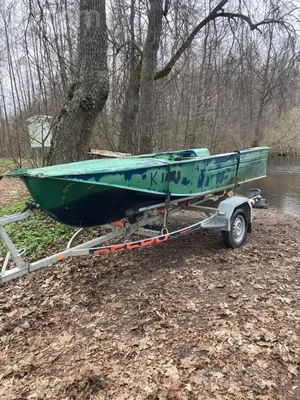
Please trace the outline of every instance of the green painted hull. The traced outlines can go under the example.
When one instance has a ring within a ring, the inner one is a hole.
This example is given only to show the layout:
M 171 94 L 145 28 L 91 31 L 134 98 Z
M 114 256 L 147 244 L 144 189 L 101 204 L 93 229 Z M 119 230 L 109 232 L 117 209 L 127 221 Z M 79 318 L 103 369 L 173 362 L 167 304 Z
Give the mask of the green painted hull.
M 268 148 L 255 148 L 238 152 L 210 156 L 207 149 L 188 150 L 177 152 L 161 153 L 116 159 L 91 160 L 82 162 L 29 170 L 11 171 L 7 176 L 21 178 L 25 183 L 34 200 L 39 203 L 44 211 L 51 217 L 67 225 L 83 227 L 101 225 L 125 217 L 129 209 L 134 213 L 138 208 L 162 202 L 166 197 L 168 192 L 172 198 L 192 196 L 199 196 L 227 189 L 234 186 L 237 178 L 240 183 L 261 178 L 266 175 Z

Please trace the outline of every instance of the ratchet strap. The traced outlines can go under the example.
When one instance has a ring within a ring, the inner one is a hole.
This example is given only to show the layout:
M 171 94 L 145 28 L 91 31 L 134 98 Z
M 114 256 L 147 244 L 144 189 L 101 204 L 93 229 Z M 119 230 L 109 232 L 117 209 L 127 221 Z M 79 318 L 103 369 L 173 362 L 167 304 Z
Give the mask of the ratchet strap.
M 238 187 L 239 181 L 238 174 L 240 163 L 240 151 L 238 150 L 236 151 L 237 157 L 237 163 L 235 177 L 234 182 L 235 180 L 234 184 L 235 182 L 234 191 L 234 195 L 235 193 L 237 185 Z
M 101 247 L 95 247 L 87 250 L 89 254 L 97 254 L 110 253 L 121 250 L 131 250 L 136 248 L 148 246 L 156 243 L 160 243 L 183 236 L 183 235 L 188 234 L 201 228 L 202 228 L 202 221 L 199 221 L 191 225 L 178 230 L 172 232 L 164 233 L 158 236 L 128 243 L 123 243 L 114 245 L 110 245 Z M 76 250 L 73 251 L 76 253 Z
M 168 232 L 167 221 L 168 223 L 168 213 L 170 206 L 171 197 L 170 188 L 169 190 L 171 176 L 170 175 L 170 163 L 167 168 L 166 179 L 167 181 L 166 190 L 165 207 L 163 217 L 163 227 L 161 233 L 163 234 L 167 234 Z

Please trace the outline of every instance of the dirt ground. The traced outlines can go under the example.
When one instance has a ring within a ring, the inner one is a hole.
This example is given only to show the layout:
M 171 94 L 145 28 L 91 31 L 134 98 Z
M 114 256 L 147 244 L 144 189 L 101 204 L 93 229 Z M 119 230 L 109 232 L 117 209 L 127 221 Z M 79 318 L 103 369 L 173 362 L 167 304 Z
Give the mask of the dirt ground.
M 3 179 L 1 180 L 0 181 L 0 207 L 10 204 L 19 199 L 19 198 L 27 193 L 26 189 L 22 182 L 18 180 L 14 179 Z M 1 174 L 1 169 L 0 172 Z
M 169 242 L 131 251 L 75 259 L 44 269 L 8 283 L 0 289 L 0 400 L 16 399 L 114 400 L 137 399 L 159 400 L 212 399 L 278 399 L 291 400 L 300 399 L 300 310 L 299 306 L 300 288 L 300 218 L 271 210 L 266 211 L 256 210 L 252 233 L 243 247 L 236 250 L 228 250 L 222 247 L 219 232 L 200 231 Z M 190 222 L 191 215 L 184 213 L 175 220 L 174 225 Z

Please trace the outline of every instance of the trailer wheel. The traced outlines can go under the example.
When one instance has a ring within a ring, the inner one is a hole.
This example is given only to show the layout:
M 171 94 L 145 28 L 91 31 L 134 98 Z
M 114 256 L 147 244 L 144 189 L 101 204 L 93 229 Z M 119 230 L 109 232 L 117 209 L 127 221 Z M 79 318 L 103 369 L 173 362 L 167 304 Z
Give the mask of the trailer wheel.
M 243 245 L 246 239 L 248 228 L 248 224 L 247 217 L 243 209 L 236 209 L 233 214 L 231 218 L 230 231 L 222 231 L 222 237 L 224 245 L 229 248 L 237 248 Z

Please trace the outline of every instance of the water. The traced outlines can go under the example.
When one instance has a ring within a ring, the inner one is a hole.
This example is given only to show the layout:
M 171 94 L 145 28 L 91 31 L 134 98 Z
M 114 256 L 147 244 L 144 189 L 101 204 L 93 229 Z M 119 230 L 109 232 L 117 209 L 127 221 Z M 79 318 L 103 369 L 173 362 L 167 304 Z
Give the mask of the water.
M 241 186 L 241 191 L 245 193 L 250 188 L 258 188 L 262 190 L 262 194 L 269 202 L 269 208 L 276 208 L 288 213 L 300 215 L 300 158 L 293 158 L 277 157 L 269 159 L 268 167 L 267 178 L 245 184 Z

